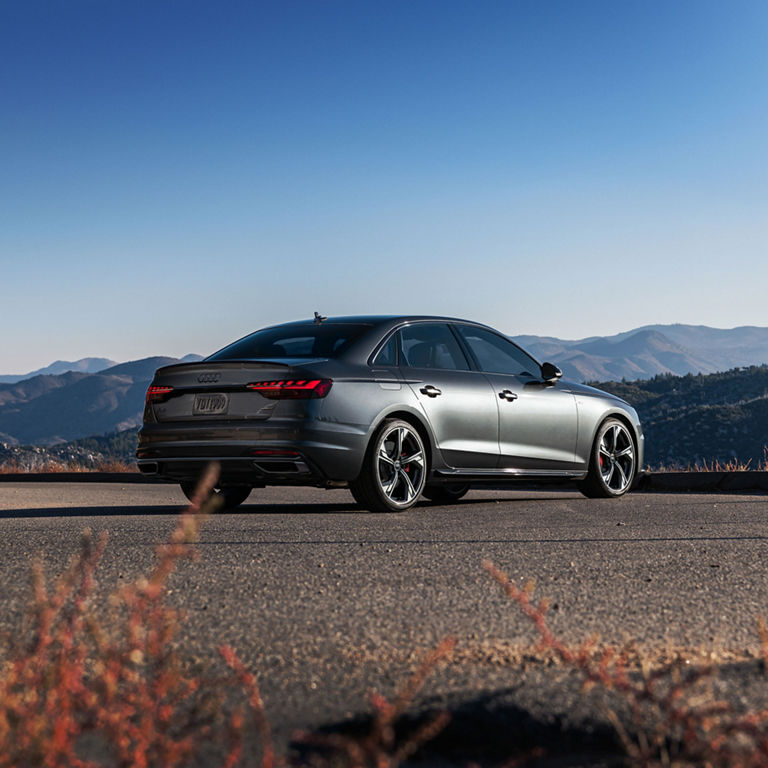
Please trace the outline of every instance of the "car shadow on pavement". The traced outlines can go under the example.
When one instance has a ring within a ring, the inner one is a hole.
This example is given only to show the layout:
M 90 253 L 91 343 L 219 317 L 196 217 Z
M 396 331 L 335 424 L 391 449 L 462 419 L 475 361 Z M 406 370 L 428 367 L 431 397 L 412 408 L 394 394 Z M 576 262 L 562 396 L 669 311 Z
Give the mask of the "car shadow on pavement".
M 216 513 L 218 515 L 230 514 L 239 515 L 282 515 L 309 514 L 313 515 L 334 514 L 369 515 L 378 514 L 383 517 L 400 516 L 414 514 L 420 508 L 434 508 L 443 506 L 447 509 L 452 508 L 477 506 L 499 501 L 510 504 L 518 502 L 545 501 L 550 497 L 537 495 L 516 496 L 512 498 L 484 497 L 464 499 L 447 506 L 425 500 L 420 502 L 413 508 L 402 513 L 372 513 L 352 501 L 340 503 L 315 503 L 299 502 L 255 504 L 246 502 L 236 508 Z M 59 517 L 114 517 L 134 515 L 173 515 L 178 514 L 185 509 L 184 505 L 107 505 L 88 507 L 72 507 L 68 506 L 56 507 L 22 508 L 0 510 L 0 519 Z
M 148 506 L 111 506 L 79 507 L 75 508 L 69 507 L 51 507 L 10 509 L 0 510 L 0 519 L 12 519 L 58 517 L 106 517 L 155 515 L 178 515 L 185 507 L 174 505 Z
M 420 509 L 435 508 L 454 509 L 462 507 L 481 506 L 497 502 L 512 504 L 521 502 L 561 500 L 561 496 L 531 495 L 522 496 L 518 493 L 512 498 L 500 498 L 496 496 L 465 498 L 448 505 L 427 500 L 419 501 L 415 506 L 403 512 L 391 512 L 377 513 L 371 512 L 352 501 L 345 503 L 313 503 L 299 502 L 256 504 L 247 501 L 237 508 L 226 512 L 226 514 L 299 514 L 317 514 L 340 513 L 372 515 L 379 515 L 386 518 L 412 515 Z

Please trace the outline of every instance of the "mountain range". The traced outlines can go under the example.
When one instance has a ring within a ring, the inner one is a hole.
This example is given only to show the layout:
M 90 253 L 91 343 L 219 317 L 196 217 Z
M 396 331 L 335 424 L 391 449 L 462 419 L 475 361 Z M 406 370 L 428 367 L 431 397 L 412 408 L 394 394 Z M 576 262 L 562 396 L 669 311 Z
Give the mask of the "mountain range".
M 92 435 L 109 433 L 140 426 L 146 389 L 158 367 L 176 362 L 189 362 L 201 359 L 200 355 L 189 355 L 180 360 L 172 357 L 152 357 L 116 365 L 94 373 L 71 371 L 57 375 L 39 375 L 11 384 L 0 384 L 0 441 L 11 445 L 26 444 L 50 445 Z
M 541 361 L 551 361 L 563 369 L 564 377 L 572 380 L 593 382 L 647 379 L 660 374 L 685 375 L 689 373 L 713 373 L 738 367 L 768 363 L 768 327 L 745 326 L 729 329 L 719 329 L 703 326 L 675 324 L 671 325 L 650 325 L 615 335 L 572 340 L 528 335 L 511 337 Z
M 76 371 L 86 373 L 96 373 L 118 364 L 114 361 L 106 358 L 96 358 L 90 357 L 74 361 L 57 361 L 45 367 L 25 374 L 11 375 L 0 375 L 0 383 L 14 383 L 40 375 L 57 375 L 72 371 Z

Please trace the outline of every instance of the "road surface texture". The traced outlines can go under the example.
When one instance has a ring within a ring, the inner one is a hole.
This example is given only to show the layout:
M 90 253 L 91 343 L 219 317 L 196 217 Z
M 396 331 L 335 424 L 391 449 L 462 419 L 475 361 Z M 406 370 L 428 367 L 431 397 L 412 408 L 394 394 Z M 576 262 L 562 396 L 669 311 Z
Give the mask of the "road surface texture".
M 537 653 L 535 628 L 481 568 L 484 558 L 494 562 L 520 584 L 535 578 L 537 595 L 551 598 L 550 625 L 565 640 L 576 645 L 595 633 L 605 644 L 633 642 L 641 657 L 655 664 L 680 653 L 697 658 L 709 654 L 722 665 L 720 683 L 745 707 L 766 705 L 759 671 L 757 620 L 768 615 L 768 498 L 764 495 L 634 493 L 620 500 L 588 500 L 570 489 L 490 491 L 476 490 L 452 507 L 424 503 L 403 514 L 370 514 L 357 508 L 346 490 L 258 489 L 236 513 L 213 516 L 202 531 L 199 562 L 183 561 L 170 581 L 170 601 L 187 609 L 184 644 L 191 657 L 214 658 L 218 644 L 230 643 L 258 677 L 278 744 L 285 748 L 294 730 L 337 726 L 367 713 L 370 688 L 390 696 L 431 646 L 449 634 L 459 641 L 452 658 L 432 674 L 413 706 L 414 715 L 447 705 L 454 713 L 453 723 L 430 752 L 430 763 L 465 765 L 474 758 L 495 765 L 540 741 L 547 745 L 546 765 L 610 764 L 616 741 L 600 691 L 582 692 L 580 674 Z M 98 579 L 105 593 L 147 571 L 153 561 L 153 547 L 167 538 L 185 501 L 177 487 L 160 485 L 1 483 L 0 494 L 0 630 L 16 631 L 29 594 L 30 559 L 41 554 L 48 574 L 60 572 L 77 549 L 81 530 L 109 531 L 109 542 Z

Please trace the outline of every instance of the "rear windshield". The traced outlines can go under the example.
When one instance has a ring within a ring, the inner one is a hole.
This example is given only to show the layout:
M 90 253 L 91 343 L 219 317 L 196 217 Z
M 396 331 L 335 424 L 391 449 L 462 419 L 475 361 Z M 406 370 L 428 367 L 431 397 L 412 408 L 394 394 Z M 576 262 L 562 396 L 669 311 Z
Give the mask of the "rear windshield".
M 342 353 L 358 338 L 372 326 L 365 324 L 348 324 L 311 324 L 295 326 L 282 326 L 258 331 L 237 341 L 208 357 L 207 360 L 237 360 L 257 358 L 277 359 L 282 358 L 296 358 L 335 357 Z

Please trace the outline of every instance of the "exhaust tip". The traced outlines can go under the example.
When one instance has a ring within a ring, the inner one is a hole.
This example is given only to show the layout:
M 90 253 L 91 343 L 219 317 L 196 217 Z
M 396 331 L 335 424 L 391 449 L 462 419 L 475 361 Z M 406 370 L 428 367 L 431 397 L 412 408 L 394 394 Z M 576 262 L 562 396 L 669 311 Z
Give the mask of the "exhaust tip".
M 157 462 L 143 462 L 139 464 L 139 470 L 141 474 L 148 475 L 152 475 L 157 474 L 159 470 L 159 466 Z

